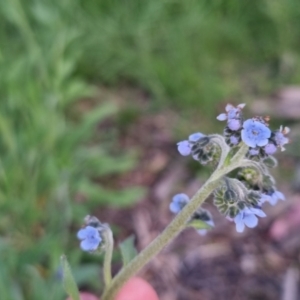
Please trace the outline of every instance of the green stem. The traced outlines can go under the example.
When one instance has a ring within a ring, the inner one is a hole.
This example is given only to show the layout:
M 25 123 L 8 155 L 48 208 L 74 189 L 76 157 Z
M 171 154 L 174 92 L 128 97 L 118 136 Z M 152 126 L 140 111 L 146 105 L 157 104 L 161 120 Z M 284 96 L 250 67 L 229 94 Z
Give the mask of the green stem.
M 102 297 L 102 300 L 114 300 L 115 297 L 120 288 L 134 275 L 141 270 L 144 265 L 145 265 L 167 245 L 171 241 L 184 229 L 191 216 L 195 211 L 218 186 L 224 175 L 239 167 L 249 148 L 243 143 L 238 151 L 227 166 L 220 166 L 215 170 L 207 181 L 198 191 L 190 201 L 177 215 L 173 220 L 158 237 L 157 237 L 143 250 L 125 267 L 119 272 L 105 291 Z
M 230 162 L 231 162 L 233 167 L 238 166 L 240 166 L 241 160 L 244 159 L 245 156 L 249 150 L 249 145 L 248 147 L 245 143 L 241 142 L 241 146 L 235 155 L 232 157 Z
M 114 244 L 112 232 L 108 225 L 107 225 L 102 234 L 103 234 L 104 239 L 105 243 L 105 253 L 104 257 L 103 274 L 104 279 L 105 287 L 108 288 L 112 280 L 111 269 L 111 264 L 113 249 L 113 242 Z
M 127 280 L 135 274 L 157 254 L 173 239 L 185 228 L 185 225 L 194 211 L 203 203 L 213 190 L 217 188 L 219 181 L 223 174 L 219 174 L 218 179 L 212 179 L 212 175 L 208 181 L 207 181 L 195 195 L 191 200 L 183 209 L 173 220 L 165 230 L 146 248 L 137 256 L 124 268 L 122 269 L 112 281 L 110 286 L 105 292 L 102 298 L 104 300 L 113 300 L 119 290 Z

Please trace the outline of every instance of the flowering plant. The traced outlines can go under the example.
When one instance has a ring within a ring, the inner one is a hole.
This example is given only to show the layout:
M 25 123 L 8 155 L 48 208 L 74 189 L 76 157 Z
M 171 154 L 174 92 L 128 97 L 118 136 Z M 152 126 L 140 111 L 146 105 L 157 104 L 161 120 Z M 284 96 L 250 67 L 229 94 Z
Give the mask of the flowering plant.
M 204 165 L 209 165 L 213 168 L 213 172 L 206 182 L 192 198 L 183 193 L 175 195 L 170 203 L 170 210 L 176 216 L 160 235 L 142 251 L 132 259 L 127 257 L 121 271 L 112 279 L 110 266 L 113 248 L 113 240 L 111 230 L 107 224 L 102 224 L 97 218 L 88 216 L 85 220 L 86 226 L 78 231 L 78 237 L 81 241 L 80 247 L 85 251 L 94 252 L 98 249 L 104 249 L 105 256 L 103 269 L 105 285 L 103 300 L 113 300 L 118 291 L 127 280 L 134 275 L 173 239 L 183 230 L 188 227 L 194 227 L 201 236 L 215 226 L 210 212 L 200 207 L 211 193 L 214 197 L 214 203 L 221 214 L 234 223 L 238 232 L 243 232 L 245 227 L 254 228 L 258 223 L 258 217 L 267 217 L 262 208 L 265 202 L 275 205 L 280 200 L 285 200 L 284 195 L 277 190 L 274 179 L 268 170 L 277 166 L 277 161 L 273 156 L 279 147 L 283 151 L 285 146 L 289 141 L 286 136 L 290 128 L 280 126 L 279 130 L 272 131 L 269 127 L 269 118 L 256 117 L 245 121 L 242 112 L 245 104 L 240 104 L 235 107 L 229 103 L 225 108 L 226 112 L 219 115 L 218 120 L 227 122 L 223 135 L 213 134 L 207 135 L 199 132 L 191 134 L 188 139 L 177 143 L 178 152 L 185 157 L 191 155 L 193 159 Z M 76 299 L 76 287 L 73 282 L 67 290 Z M 66 266 L 65 281 L 70 281 L 71 274 Z M 132 247 L 128 242 L 126 246 L 121 247 L 122 252 L 128 253 L 128 248 Z

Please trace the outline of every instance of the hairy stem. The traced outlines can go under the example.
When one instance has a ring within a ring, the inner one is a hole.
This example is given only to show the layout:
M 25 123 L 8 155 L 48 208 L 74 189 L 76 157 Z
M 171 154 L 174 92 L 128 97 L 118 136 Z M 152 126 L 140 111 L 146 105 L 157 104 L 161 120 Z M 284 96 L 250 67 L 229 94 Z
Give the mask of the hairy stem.
M 240 166 L 241 162 L 244 158 L 249 148 L 243 142 L 241 147 L 231 160 L 227 166 L 219 166 L 213 173 L 207 181 L 198 191 L 190 201 L 177 215 L 173 220 L 158 237 L 157 237 L 143 250 L 124 268 L 118 273 L 104 293 L 101 300 L 114 300 L 115 297 L 120 288 L 124 285 L 125 282 L 138 272 L 171 241 L 182 231 L 192 215 L 195 211 L 218 186 L 223 177 L 223 176 Z
M 112 280 L 111 269 L 111 263 L 113 250 L 113 246 L 114 240 L 113 242 L 113 237 L 111 229 L 110 229 L 108 225 L 107 228 L 103 230 L 103 234 L 102 232 L 105 242 L 105 252 L 103 270 L 103 275 L 104 279 L 105 287 L 108 288 Z
M 113 300 L 118 291 L 123 284 L 131 277 L 136 273 L 146 264 L 157 254 L 173 239 L 185 228 L 186 223 L 190 218 L 192 214 L 206 199 L 217 186 L 218 186 L 221 175 L 220 178 L 213 180 L 208 180 L 183 209 L 173 220 L 163 232 L 153 241 L 137 256 L 124 268 L 120 271 L 118 275 L 114 278 L 111 284 L 104 294 L 102 298 L 104 300 Z

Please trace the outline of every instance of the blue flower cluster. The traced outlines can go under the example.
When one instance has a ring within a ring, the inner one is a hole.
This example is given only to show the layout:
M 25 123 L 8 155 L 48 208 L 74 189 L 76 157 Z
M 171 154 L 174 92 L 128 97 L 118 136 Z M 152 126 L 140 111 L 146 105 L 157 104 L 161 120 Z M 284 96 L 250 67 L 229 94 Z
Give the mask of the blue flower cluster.
M 289 128 L 280 126 L 279 130 L 272 131 L 269 127 L 269 118 L 256 117 L 251 119 L 244 120 L 242 112 L 246 104 L 240 104 L 236 106 L 229 104 L 225 107 L 225 112 L 216 117 L 220 121 L 228 121 L 224 130 L 224 139 L 228 146 L 234 148 L 238 147 L 243 143 L 249 147 L 245 159 L 249 166 L 240 169 L 237 174 L 237 178 L 224 177 L 224 183 L 214 193 L 215 198 L 214 203 L 221 213 L 225 214 L 229 219 L 235 221 L 237 232 L 243 232 L 245 227 L 254 228 L 258 223 L 258 217 L 264 217 L 266 216 L 262 209 L 262 205 L 267 202 L 274 206 L 280 200 L 285 200 L 284 195 L 278 191 L 275 185 L 275 181 L 269 173 L 268 169 L 277 165 L 276 159 L 272 155 L 280 148 L 283 152 L 284 146 L 290 141 L 286 136 L 289 132 Z M 212 161 L 218 160 L 220 157 L 218 150 L 223 149 L 222 143 L 216 143 L 215 135 L 205 135 L 201 133 L 195 133 L 189 136 L 188 140 L 181 141 L 177 145 L 179 153 L 184 156 L 192 155 L 193 158 L 203 164 L 207 163 L 208 157 Z M 174 196 L 169 209 L 174 213 L 179 213 L 189 200 L 188 196 L 184 194 L 179 194 Z M 209 218 L 204 221 L 212 227 L 214 225 L 212 219 Z M 197 213 L 192 217 L 197 219 Z M 204 228 L 203 233 L 207 233 Z
M 199 132 L 198 133 L 194 133 L 189 136 L 188 140 L 181 141 L 177 143 L 177 147 L 180 154 L 184 156 L 192 155 L 193 159 L 199 161 L 200 163 L 205 165 L 211 162 L 215 162 L 220 154 L 219 148 L 213 141 L 211 137 L 205 135 Z
M 192 148 L 195 143 L 202 138 L 206 136 L 199 132 L 198 133 L 194 133 L 189 136 L 188 140 L 185 140 L 177 143 L 179 153 L 184 156 L 187 156 L 191 154 L 192 152 Z
M 221 114 L 216 118 L 220 121 L 227 120 L 227 125 L 224 130 L 224 134 L 227 142 L 230 146 L 237 145 L 241 140 L 250 147 L 249 151 L 249 155 L 254 156 L 260 156 L 262 157 L 274 154 L 278 148 L 285 151 L 284 145 L 288 143 L 289 139 L 285 135 L 289 133 L 289 128 L 287 127 L 283 128 L 282 125 L 279 130 L 273 132 L 269 129 L 268 118 L 254 118 L 243 121 L 242 109 L 245 107 L 245 104 L 240 104 L 235 107 L 233 105 L 229 104 L 225 107 L 226 113 Z

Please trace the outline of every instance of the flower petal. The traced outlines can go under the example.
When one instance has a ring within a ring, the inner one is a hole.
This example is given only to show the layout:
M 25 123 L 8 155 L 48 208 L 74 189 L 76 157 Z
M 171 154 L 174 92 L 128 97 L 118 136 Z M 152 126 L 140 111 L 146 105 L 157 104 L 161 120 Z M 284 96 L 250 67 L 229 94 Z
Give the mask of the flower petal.
M 84 251 L 95 251 L 98 247 L 100 241 L 97 240 L 93 241 L 86 239 L 84 240 L 80 243 L 81 250 L 82 249 Z
M 286 200 L 285 196 L 284 195 L 284 194 L 279 191 L 275 191 L 274 193 L 275 193 L 278 199 L 282 200 Z
M 267 145 L 269 140 L 268 139 L 267 137 L 266 139 L 262 139 L 257 141 L 257 145 L 261 147 L 264 146 L 266 146 Z
M 247 105 L 244 103 L 237 105 L 238 108 L 242 109 Z
M 247 214 L 244 218 L 244 222 L 247 227 L 252 228 L 256 227 L 258 223 L 258 218 L 253 214 Z
M 225 111 L 228 112 L 232 109 L 236 108 L 231 104 L 227 104 L 225 108 Z
M 245 226 L 244 222 L 240 221 L 242 222 L 236 222 L 236 231 L 240 233 L 244 231 Z
M 220 121 L 225 121 L 227 119 L 227 115 L 225 113 L 221 113 L 223 114 L 218 115 L 216 119 Z
M 88 234 L 88 230 L 85 229 L 87 228 L 82 228 L 84 229 L 80 229 L 77 234 L 77 238 L 81 240 L 85 239 L 86 238 Z
M 203 134 L 199 132 L 198 133 L 194 133 L 189 136 L 189 141 L 194 142 L 198 141 L 200 138 L 204 137 L 204 134 Z
M 181 209 L 181 207 L 179 203 L 171 202 L 169 206 L 170 211 L 175 214 L 179 213 Z
M 186 194 L 182 193 L 178 194 L 177 194 L 173 196 L 172 201 L 176 203 L 181 203 L 188 202 L 190 199 Z
M 241 133 L 241 136 L 244 143 L 248 146 L 254 148 L 256 147 L 256 144 L 254 140 L 250 138 L 249 137 L 247 132 L 244 128 Z
M 263 209 L 255 208 L 251 208 L 250 211 L 257 216 L 262 217 L 266 217 L 265 211 L 264 213 L 262 210 Z
M 243 219 L 243 214 L 244 216 L 243 212 L 240 212 L 234 219 L 235 225 L 236 223 L 236 228 L 237 232 L 243 232 L 245 227 Z
M 184 156 L 188 156 L 191 152 L 191 150 L 189 142 L 186 140 L 187 141 L 182 141 L 178 143 L 177 144 L 178 150 L 180 154 Z

